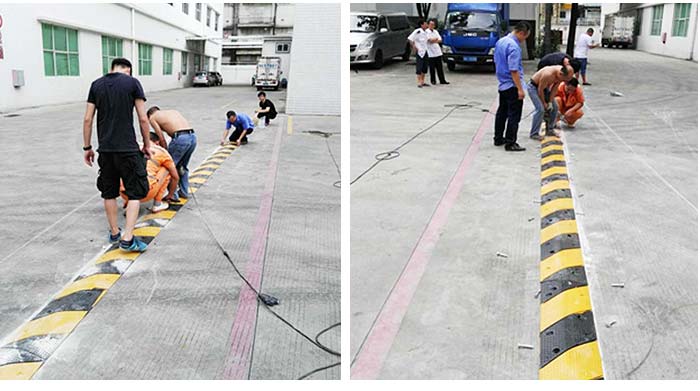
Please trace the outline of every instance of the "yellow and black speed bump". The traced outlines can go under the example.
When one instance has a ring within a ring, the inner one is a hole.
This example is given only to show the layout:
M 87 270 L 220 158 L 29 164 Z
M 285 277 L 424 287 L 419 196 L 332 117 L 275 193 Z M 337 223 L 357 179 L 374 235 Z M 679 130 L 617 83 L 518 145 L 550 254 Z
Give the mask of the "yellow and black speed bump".
M 562 141 L 556 137 L 546 137 L 541 144 L 541 225 L 540 244 L 541 248 L 540 283 L 540 364 L 539 379 L 578 380 L 603 379 L 603 373 L 583 259 L 575 216 L 575 212 Z
M 119 249 L 118 244 L 113 244 L 86 267 L 47 304 L 0 345 L 0 380 L 19 379 L 30 379 L 61 343 L 75 328 L 91 309 L 95 307 L 108 291 L 141 254 L 137 252 L 125 252 Z M 171 203 L 168 210 L 146 215 L 139 219 L 133 234 L 146 243 L 152 242 L 161 229 L 165 227 L 187 200 L 183 199 L 178 203 Z M 236 147 L 231 144 L 219 148 L 195 170 L 190 174 L 190 190 L 193 194 L 201 187 Z

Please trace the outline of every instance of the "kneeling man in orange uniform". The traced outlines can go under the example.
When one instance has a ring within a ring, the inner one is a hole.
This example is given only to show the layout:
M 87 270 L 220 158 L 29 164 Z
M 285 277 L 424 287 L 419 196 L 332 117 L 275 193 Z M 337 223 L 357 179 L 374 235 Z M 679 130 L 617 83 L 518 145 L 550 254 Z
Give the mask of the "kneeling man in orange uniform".
M 146 197 L 139 201 L 142 203 L 153 200 L 153 206 L 150 210 L 155 213 L 168 209 L 169 205 L 168 202 L 162 202 L 167 189 L 169 198 L 175 193 L 179 179 L 179 175 L 174 162 L 168 151 L 157 144 L 159 139 L 155 132 L 150 132 L 151 146 L 151 157 L 146 164 L 149 186 L 149 191 Z M 127 202 L 128 198 L 124 192 L 124 187 L 122 182 L 120 192 L 122 198 Z
M 559 113 L 563 118 L 564 123 L 570 128 L 575 128 L 575 122 L 583 116 L 583 112 L 582 108 L 585 101 L 582 88 L 576 78 L 572 78 L 570 81 L 560 83 L 557 90 L 557 94 L 555 98 L 557 105 L 559 109 Z

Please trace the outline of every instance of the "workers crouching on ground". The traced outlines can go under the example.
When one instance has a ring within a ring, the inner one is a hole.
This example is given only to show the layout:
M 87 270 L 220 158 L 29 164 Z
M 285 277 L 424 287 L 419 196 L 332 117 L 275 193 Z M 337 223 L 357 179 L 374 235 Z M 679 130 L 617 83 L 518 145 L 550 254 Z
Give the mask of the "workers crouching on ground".
M 119 247 L 124 251 L 145 251 L 148 245 L 132 235 L 139 212 L 140 201 L 148 192 L 148 185 L 146 169 L 146 158 L 150 158 L 149 124 L 145 108 L 145 94 L 139 81 L 131 76 L 131 62 L 124 58 L 115 58 L 111 65 L 111 72 L 99 78 L 92 83 L 89 91 L 83 125 L 84 149 L 84 162 L 91 167 L 95 158 L 91 143 L 92 127 L 95 111 L 97 111 L 98 156 L 99 174 L 97 181 L 97 187 L 104 201 L 104 206 L 110 229 L 109 238 L 110 243 L 119 243 Z M 116 199 L 120 192 L 120 179 L 124 184 L 129 200 L 126 206 L 126 220 L 124 232 L 118 226 L 118 208 Z M 133 125 L 133 112 L 135 106 L 144 143 L 140 152 Z
M 258 120 L 264 118 L 264 125 L 268 126 L 271 120 L 276 118 L 277 112 L 274 104 L 270 100 L 266 98 L 266 92 L 260 91 L 257 95 L 259 99 L 259 107 L 261 108 L 255 110 Z
M 179 178 L 175 163 L 167 150 L 157 145 L 159 138 L 156 133 L 150 132 L 150 138 L 152 142 L 150 149 L 151 155 L 146 167 L 148 176 L 149 190 L 147 195 L 140 200 L 141 204 L 153 200 L 153 206 L 150 210 L 155 213 L 168 209 L 169 203 L 163 200 L 167 190 L 169 196 L 175 194 Z M 120 193 L 126 204 L 129 200 L 122 182 Z
M 179 173 L 179 191 L 169 194 L 168 198 L 175 202 L 179 201 L 180 197 L 189 198 L 189 170 L 188 165 L 197 144 L 197 138 L 194 131 L 187 120 L 177 110 L 160 110 L 159 106 L 154 106 L 148 109 L 147 115 L 150 123 L 158 137 L 160 146 L 167 149 Z M 170 145 L 167 144 L 163 135 L 164 130 L 171 138 Z
M 570 80 L 574 75 L 572 66 L 563 66 L 555 65 L 545 67 L 535 73 L 528 84 L 528 93 L 535 108 L 530 133 L 530 138 L 540 140 L 543 138 L 539 134 L 545 114 L 545 110 L 551 112 L 547 119 L 546 130 L 546 135 L 555 135 L 554 130 L 556 115 L 555 101 L 547 101 L 545 94 L 545 89 L 553 90 L 560 82 Z
M 234 130 L 228 139 L 228 141 L 238 146 L 247 144 L 248 142 L 247 135 L 252 133 L 254 130 L 254 125 L 252 119 L 247 114 L 241 113 L 237 113 L 234 111 L 228 111 L 226 114 L 227 119 L 226 123 L 226 127 L 221 141 L 221 145 L 225 145 L 227 141 L 227 137 L 230 129 L 234 126 Z
M 541 58 L 537 66 L 537 71 L 547 66 L 556 65 L 566 66 L 570 65 L 573 69 L 575 73 L 579 73 L 581 65 L 579 61 L 574 59 L 566 53 L 562 52 L 554 52 L 546 55 Z
M 525 86 L 520 43 L 525 42 L 532 30 L 527 22 L 519 22 L 511 33 L 500 39 L 495 45 L 494 60 L 498 84 L 499 104 L 495 119 L 495 127 L 494 145 L 499 146 L 505 144 L 505 151 L 523 151 L 526 150 L 517 143 L 517 134 L 522 112 L 523 102 L 525 95 Z
M 563 118 L 564 123 L 570 128 L 575 128 L 575 122 L 583 116 L 583 112 L 582 108 L 585 100 L 584 97 L 583 90 L 576 78 L 572 78 L 567 82 L 563 82 L 559 84 L 555 99 L 556 105 L 559 109 L 559 113 Z

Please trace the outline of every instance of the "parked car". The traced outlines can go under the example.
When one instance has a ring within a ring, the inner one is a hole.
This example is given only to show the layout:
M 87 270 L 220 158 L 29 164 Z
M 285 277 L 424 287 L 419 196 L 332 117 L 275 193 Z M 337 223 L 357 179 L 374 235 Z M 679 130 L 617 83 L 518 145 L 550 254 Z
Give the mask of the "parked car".
M 218 72 L 209 72 L 209 77 L 214 79 L 214 85 L 219 85 L 220 87 L 223 83 L 223 79 L 222 75 Z
M 199 71 L 194 74 L 193 79 L 193 86 L 201 86 L 203 85 L 208 87 L 216 84 L 217 82 L 216 77 L 210 75 L 210 72 L 204 71 Z
M 370 64 L 377 69 L 381 68 L 386 60 L 400 55 L 404 61 L 409 60 L 411 53 L 411 47 L 407 39 L 412 31 L 406 13 L 350 12 L 350 64 Z

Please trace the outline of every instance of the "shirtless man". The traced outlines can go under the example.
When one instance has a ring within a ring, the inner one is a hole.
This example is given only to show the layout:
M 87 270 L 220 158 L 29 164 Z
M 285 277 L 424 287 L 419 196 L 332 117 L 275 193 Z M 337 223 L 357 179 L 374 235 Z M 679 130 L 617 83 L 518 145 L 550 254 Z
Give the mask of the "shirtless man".
M 173 160 L 180 175 L 178 191 L 167 197 L 172 201 L 178 202 L 180 197 L 189 198 L 189 172 L 188 165 L 191 157 L 196 147 L 197 139 L 194 131 L 187 120 L 177 110 L 161 110 L 156 105 L 148 109 L 147 114 L 150 123 L 158 136 L 160 145 L 168 150 Z M 163 135 L 163 131 L 171 137 L 170 145 L 167 144 Z
M 552 102 L 548 102 L 545 98 L 545 90 L 548 89 L 551 91 L 558 86 L 560 82 L 570 80 L 574 74 L 573 69 L 570 65 L 564 66 L 555 65 L 551 66 L 547 66 L 536 72 L 528 84 L 528 93 L 532 102 L 535 107 L 530 134 L 530 138 L 538 140 L 542 139 L 539 133 L 542 122 L 544 118 L 545 110 L 553 113 L 548 117 L 546 135 L 555 135 L 553 131 L 556 118 L 556 107 L 552 107 Z

